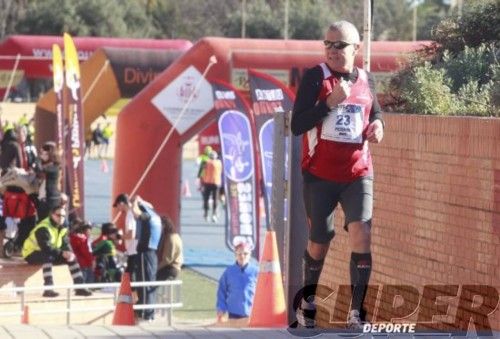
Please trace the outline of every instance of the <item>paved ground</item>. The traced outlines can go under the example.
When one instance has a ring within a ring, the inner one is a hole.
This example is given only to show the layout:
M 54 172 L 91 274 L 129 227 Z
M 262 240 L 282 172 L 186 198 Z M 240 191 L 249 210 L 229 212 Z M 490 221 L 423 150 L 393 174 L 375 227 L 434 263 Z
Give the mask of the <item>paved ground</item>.
M 267 339 L 294 338 L 284 329 L 241 329 L 219 328 L 197 327 L 167 327 L 155 324 L 153 325 L 131 326 L 95 326 L 80 325 L 62 326 L 48 325 L 44 326 L 16 325 L 0 326 L 0 338 L 4 339 L 13 338 L 61 339 L 84 338 L 194 338 L 201 338 L 205 339 L 212 338 L 252 338 Z
M 104 326 L 74 325 L 66 326 L 46 325 L 42 326 L 22 325 L 12 325 L 0 326 L 0 338 L 5 339 L 15 338 L 60 339 L 85 338 L 198 338 L 206 339 L 211 338 L 266 339 L 297 338 L 346 338 L 381 339 L 385 338 L 398 339 L 408 338 L 415 339 L 448 338 L 500 338 L 500 332 L 494 332 L 489 336 L 479 336 L 473 331 L 469 333 L 429 333 L 407 334 L 365 334 L 349 332 L 321 332 L 313 330 L 299 330 L 299 332 L 290 332 L 286 329 L 268 329 L 246 328 L 239 329 L 231 328 L 225 328 L 186 326 L 167 327 L 160 324 L 148 324 L 136 326 Z

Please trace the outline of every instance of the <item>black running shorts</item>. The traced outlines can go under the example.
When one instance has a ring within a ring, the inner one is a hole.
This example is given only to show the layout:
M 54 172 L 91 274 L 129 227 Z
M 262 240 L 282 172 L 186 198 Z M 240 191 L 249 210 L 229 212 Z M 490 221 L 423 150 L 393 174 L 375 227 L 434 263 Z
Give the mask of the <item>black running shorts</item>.
M 303 194 L 306 211 L 310 226 L 309 239 L 316 243 L 325 244 L 330 242 L 333 238 L 335 234 L 333 221 L 335 208 L 339 202 L 345 214 L 345 226 L 346 232 L 348 223 L 359 221 L 371 224 L 373 205 L 373 176 L 362 177 L 351 183 L 341 183 L 320 179 L 308 173 L 304 173 L 304 179 Z

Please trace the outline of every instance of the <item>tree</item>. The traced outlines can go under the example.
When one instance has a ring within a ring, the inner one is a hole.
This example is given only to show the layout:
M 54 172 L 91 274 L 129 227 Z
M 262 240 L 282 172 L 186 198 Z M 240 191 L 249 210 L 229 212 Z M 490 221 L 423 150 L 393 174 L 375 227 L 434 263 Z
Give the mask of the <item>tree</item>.
M 303 1 L 292 1 L 291 3 L 289 25 L 290 38 L 295 39 L 304 39 L 313 40 L 322 39 L 325 33 L 325 29 L 332 20 L 333 14 L 327 1 L 323 0 L 314 1 L 307 0 Z
M 400 40 L 407 41 L 412 39 L 412 10 L 409 2 L 397 0 L 378 0 L 374 2 L 373 17 L 373 40 Z
M 282 28 L 284 24 L 284 11 L 282 6 L 270 6 L 273 4 L 263 0 L 253 0 L 251 1 L 247 1 L 246 14 L 246 38 L 267 38 L 271 39 L 282 38 L 283 36 Z M 241 27 L 242 15 L 241 10 L 233 12 L 229 17 L 223 29 L 224 36 L 233 37 L 241 37 Z
M 239 9 L 238 1 L 230 0 L 192 0 L 183 2 L 173 1 L 154 1 L 148 10 L 148 14 L 157 30 L 156 37 L 181 38 L 192 40 L 197 40 L 205 36 L 224 36 L 224 27 L 228 17 Z
M 15 26 L 20 17 L 22 17 L 25 10 L 27 6 L 27 0 L 0 0 L 0 41 L 7 35 L 16 33 Z
M 27 7 L 25 16 L 17 24 L 17 32 L 27 34 L 40 35 L 38 34 L 60 35 L 65 31 L 75 36 L 145 37 L 149 37 L 155 34 L 155 28 L 150 23 L 146 14 L 145 8 L 141 3 L 134 0 L 109 0 L 105 1 L 97 0 L 74 1 L 70 0 L 45 0 L 41 1 L 30 1 Z

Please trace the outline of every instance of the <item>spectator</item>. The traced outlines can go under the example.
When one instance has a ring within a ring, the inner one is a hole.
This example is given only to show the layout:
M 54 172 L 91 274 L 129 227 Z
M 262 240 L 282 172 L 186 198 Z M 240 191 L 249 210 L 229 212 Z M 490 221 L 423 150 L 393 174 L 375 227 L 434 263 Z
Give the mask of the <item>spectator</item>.
M 125 222 L 124 233 L 123 237 L 125 245 L 125 249 L 127 254 L 127 263 L 126 272 L 130 274 L 131 281 L 136 281 L 136 275 L 138 262 L 137 251 L 136 226 L 136 222 L 134 214 L 132 210 L 132 205 L 129 198 L 127 194 L 119 194 L 115 200 L 113 207 L 118 209 L 121 212 L 125 213 Z
M 221 323 L 227 313 L 229 319 L 240 319 L 248 317 L 250 314 L 256 286 L 258 271 L 258 267 L 250 262 L 251 256 L 251 249 L 249 245 L 245 243 L 240 243 L 235 249 L 236 263 L 228 267 L 224 272 L 219 281 L 216 306 L 217 312 L 217 321 Z
M 138 242 L 137 247 L 138 262 L 137 281 L 156 281 L 156 275 L 158 264 L 157 251 L 161 235 L 161 220 L 159 216 L 154 210 L 151 204 L 136 196 L 131 199 L 131 209 L 136 220 L 137 230 L 137 237 Z M 156 297 L 156 287 L 143 287 L 137 289 L 138 297 L 138 304 L 154 304 Z M 154 321 L 154 309 L 141 310 L 136 313 L 138 317 L 149 322 Z M 118 204 L 123 193 L 115 198 L 115 203 Z
M 59 180 L 61 167 L 56 145 L 54 142 L 50 141 L 42 145 L 40 152 L 40 159 L 41 163 L 38 175 L 42 183 L 39 190 L 38 199 L 38 209 L 37 207 L 38 217 L 40 220 L 46 218 L 49 212 L 52 208 L 61 204 L 61 193 L 59 190 Z
M 93 254 L 96 259 L 96 269 L 98 278 L 97 280 L 101 282 L 119 282 L 122 275 L 117 263 L 117 252 L 116 248 L 121 238 L 117 229 L 112 223 L 108 223 L 109 227 L 104 228 L 104 235 L 101 241 L 97 242 L 93 247 Z
M 107 240 L 107 238 L 108 230 L 113 227 L 114 227 L 114 224 L 110 222 L 106 222 L 101 225 L 101 232 L 98 238 L 97 238 L 91 243 L 92 247 L 94 247 L 100 242 L 103 240 Z
M 70 243 L 77 260 L 80 266 L 82 272 L 83 278 L 85 283 L 92 283 L 95 281 L 94 276 L 94 258 L 92 252 L 90 241 L 91 232 L 92 226 L 90 223 L 81 221 L 82 220 L 76 220 L 73 227 L 73 231 L 70 235 Z
M 175 280 L 180 273 L 183 262 L 183 249 L 181 237 L 179 235 L 175 230 L 174 224 L 170 218 L 166 216 L 162 216 L 161 219 L 163 230 L 162 238 L 160 242 L 160 247 L 158 251 L 158 261 L 159 259 L 158 271 L 156 277 L 157 280 Z
M 16 167 L 21 167 L 20 152 L 19 145 L 17 141 L 17 137 L 14 128 L 10 128 L 4 132 L 4 136 L 1 142 L 0 146 L 1 150 L 0 155 L 0 166 L 2 170 L 2 175 L 6 173 L 9 168 Z
M 84 279 L 75 255 L 71 250 L 68 239 L 68 229 L 63 226 L 66 215 L 66 211 L 62 206 L 57 206 L 51 210 L 49 217 L 41 221 L 30 233 L 28 238 L 23 245 L 22 254 L 23 258 L 31 265 L 42 265 L 44 281 L 45 286 L 53 286 L 52 265 L 67 264 L 72 277 L 74 284 L 82 284 Z M 88 289 L 78 288 L 74 290 L 76 296 L 89 296 L 93 294 Z M 49 289 L 44 291 L 43 297 L 56 297 L 60 294 L 53 290 Z
M 14 243 L 15 248 L 20 249 L 31 230 L 36 226 L 36 210 L 34 200 L 36 200 L 35 195 L 30 195 L 21 187 L 16 184 L 8 185 L 3 197 L 4 203 L 3 215 L 1 218 L 10 217 L 15 219 L 19 219 L 18 228 L 18 233 Z M 36 155 L 31 152 L 29 147 L 25 148 L 26 134 L 26 129 L 23 125 L 14 129 L 11 129 L 6 132 L 1 144 L 0 165 L 2 169 L 2 176 L 5 177 L 10 170 L 15 170 L 19 173 L 31 171 L 34 166 L 34 162 Z

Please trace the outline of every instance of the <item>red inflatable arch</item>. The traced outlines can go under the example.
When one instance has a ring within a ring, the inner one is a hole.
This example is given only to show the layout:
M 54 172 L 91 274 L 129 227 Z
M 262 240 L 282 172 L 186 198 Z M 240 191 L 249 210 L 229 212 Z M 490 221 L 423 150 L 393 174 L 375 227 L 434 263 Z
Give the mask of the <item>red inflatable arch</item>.
M 204 38 L 197 43 L 134 98 L 123 110 L 118 117 L 113 182 L 113 197 L 122 192 L 132 192 L 162 142 L 173 126 L 176 118 L 182 110 L 208 64 L 210 56 L 215 55 L 218 61 L 208 72 L 206 78 L 223 80 L 231 83 L 241 89 L 246 89 L 246 70 L 252 68 L 268 73 L 283 81 L 295 90 L 305 69 L 322 61 L 324 50 L 321 42 L 317 41 Z M 150 201 L 161 214 L 168 214 L 177 226 L 179 225 L 182 145 L 202 130 L 216 118 L 213 108 L 213 99 L 209 82 L 203 80 L 186 110 L 151 170 L 137 190 L 137 194 Z M 421 47 L 421 43 L 403 42 L 372 42 L 372 71 L 376 73 L 392 71 L 397 68 L 398 63 L 397 59 L 405 53 Z M 361 67 L 362 61 L 360 56 L 356 62 Z

